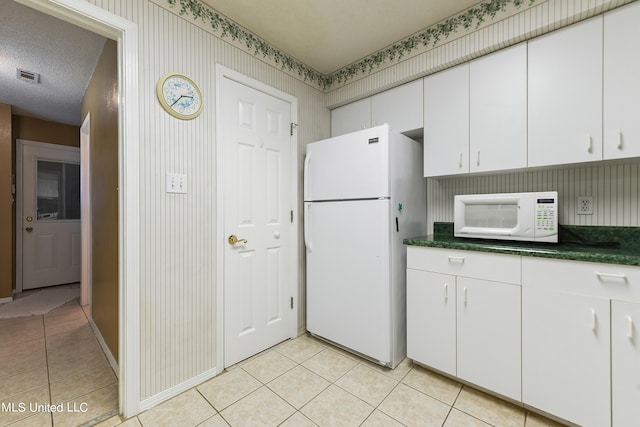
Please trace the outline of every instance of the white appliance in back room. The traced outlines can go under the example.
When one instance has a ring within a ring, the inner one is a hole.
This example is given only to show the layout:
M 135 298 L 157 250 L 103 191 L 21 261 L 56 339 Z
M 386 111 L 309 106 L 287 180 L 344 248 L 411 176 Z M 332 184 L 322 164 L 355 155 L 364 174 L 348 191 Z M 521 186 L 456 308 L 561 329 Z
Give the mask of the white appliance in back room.
M 406 355 L 406 248 L 402 243 L 404 238 L 426 234 L 426 182 L 423 176 L 423 145 L 389 129 L 388 124 L 308 144 L 304 167 L 304 207 L 305 211 L 304 234 L 306 249 L 306 292 L 307 330 L 314 335 L 393 369 Z

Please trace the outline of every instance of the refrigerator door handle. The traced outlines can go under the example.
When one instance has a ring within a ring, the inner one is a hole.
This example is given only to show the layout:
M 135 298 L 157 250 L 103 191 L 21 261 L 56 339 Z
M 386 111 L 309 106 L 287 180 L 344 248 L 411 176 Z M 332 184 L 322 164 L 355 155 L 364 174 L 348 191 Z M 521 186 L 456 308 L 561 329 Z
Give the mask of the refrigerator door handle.
M 310 161 L 312 156 L 308 153 L 305 157 L 304 163 L 303 174 L 303 196 L 304 200 L 309 200 L 308 195 L 308 185 L 309 177 L 308 179 Z
M 305 203 L 304 227 L 304 241 L 308 252 L 312 252 L 312 248 L 311 237 L 309 231 L 310 216 L 311 208 L 311 204 L 309 203 Z

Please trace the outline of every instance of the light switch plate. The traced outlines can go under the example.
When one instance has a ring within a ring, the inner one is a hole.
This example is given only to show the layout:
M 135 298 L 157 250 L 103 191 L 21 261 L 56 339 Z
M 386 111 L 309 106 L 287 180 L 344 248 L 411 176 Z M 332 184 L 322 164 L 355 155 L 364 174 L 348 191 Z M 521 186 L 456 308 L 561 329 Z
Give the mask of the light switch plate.
M 167 173 L 166 180 L 166 193 L 187 193 L 187 179 L 186 174 Z

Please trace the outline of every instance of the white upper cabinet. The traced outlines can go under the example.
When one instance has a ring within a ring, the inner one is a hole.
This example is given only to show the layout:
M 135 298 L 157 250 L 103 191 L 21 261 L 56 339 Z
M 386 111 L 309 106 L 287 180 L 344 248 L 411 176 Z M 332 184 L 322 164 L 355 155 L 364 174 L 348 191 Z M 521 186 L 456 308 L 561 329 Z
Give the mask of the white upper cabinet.
M 527 166 L 527 43 L 523 43 L 480 58 L 470 62 L 470 133 L 469 150 L 470 172 L 479 172 L 523 168 Z
M 460 174 L 469 172 L 469 64 L 466 63 L 429 76 L 424 79 L 424 175 L 430 177 Z
M 399 132 L 406 132 L 423 128 L 423 79 L 419 79 L 375 95 L 371 97 L 371 118 L 373 126 L 377 126 L 385 123 L 389 124 L 391 128 Z
M 331 111 L 331 136 L 337 136 L 372 127 L 371 120 L 371 98 L 366 98 L 337 108 Z
M 528 64 L 528 163 L 530 167 L 602 160 L 602 45 L 603 17 L 599 16 L 529 41 Z
M 634 3 L 606 14 L 604 18 L 604 119 L 604 159 L 614 159 L 640 156 L 640 77 L 640 56 L 635 50 L 640 43 L 640 3 Z
M 423 80 L 419 79 L 409 83 L 396 87 L 367 98 L 337 108 L 331 111 L 331 135 L 336 136 L 380 125 L 387 123 L 396 132 L 404 133 L 421 129 L 423 125 Z

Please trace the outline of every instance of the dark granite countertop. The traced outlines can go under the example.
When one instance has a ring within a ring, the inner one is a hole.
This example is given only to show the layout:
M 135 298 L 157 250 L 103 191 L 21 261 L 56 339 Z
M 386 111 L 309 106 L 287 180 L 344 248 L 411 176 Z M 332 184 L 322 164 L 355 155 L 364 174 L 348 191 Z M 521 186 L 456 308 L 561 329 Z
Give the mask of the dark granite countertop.
M 453 236 L 453 223 L 434 223 L 434 235 L 412 237 L 404 240 L 405 245 L 499 253 L 539 257 L 627 265 L 640 266 L 640 227 L 578 226 L 559 226 L 559 243 L 520 242 L 514 241 L 459 238 Z M 595 246 L 596 242 L 601 244 L 615 242 L 620 244 L 616 246 Z

